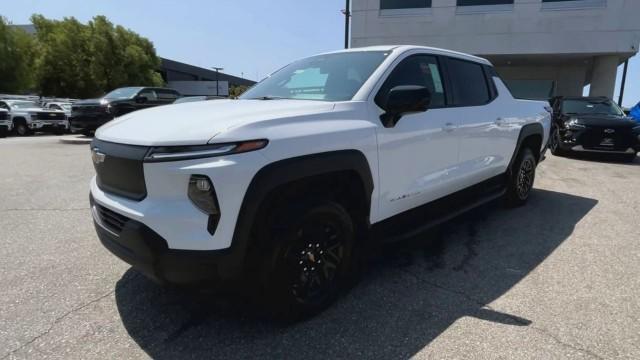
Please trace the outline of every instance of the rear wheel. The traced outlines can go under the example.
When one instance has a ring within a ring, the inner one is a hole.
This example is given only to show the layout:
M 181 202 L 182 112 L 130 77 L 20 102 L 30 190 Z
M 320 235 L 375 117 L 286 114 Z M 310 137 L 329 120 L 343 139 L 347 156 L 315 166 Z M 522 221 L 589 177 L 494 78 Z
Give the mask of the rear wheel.
M 629 154 L 623 155 L 623 156 L 622 160 L 625 162 L 633 162 L 635 160 L 636 156 L 635 152 L 634 154 Z
M 534 183 L 536 166 L 536 159 L 530 148 L 526 147 L 521 150 L 514 164 L 509 177 L 507 186 L 506 201 L 508 207 L 515 207 L 524 205 L 528 199 Z
M 91 130 L 83 130 L 81 131 L 82 135 L 89 137 L 93 134 Z
M 4 138 L 7 137 L 7 129 L 5 127 L 1 127 L 0 130 L 0 138 Z
M 329 306 L 337 297 L 346 280 L 351 261 L 355 236 L 354 225 L 350 215 L 341 205 L 330 201 L 315 201 L 301 209 L 281 215 L 290 220 L 282 229 L 274 228 L 270 230 L 271 240 L 273 247 L 269 263 L 262 269 L 267 275 L 265 290 L 270 300 L 271 308 L 279 319 L 294 320 L 314 315 Z

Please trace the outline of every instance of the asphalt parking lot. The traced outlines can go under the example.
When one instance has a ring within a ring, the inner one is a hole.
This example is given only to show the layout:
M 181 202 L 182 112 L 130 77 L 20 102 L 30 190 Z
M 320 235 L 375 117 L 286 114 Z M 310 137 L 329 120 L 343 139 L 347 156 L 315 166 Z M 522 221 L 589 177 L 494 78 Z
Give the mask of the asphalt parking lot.
M 412 243 L 395 248 L 373 262 L 367 276 L 331 309 L 311 320 L 286 327 L 268 321 L 244 305 L 211 296 L 188 294 L 157 287 L 103 249 L 95 235 L 88 207 L 88 183 L 93 173 L 88 146 L 61 144 L 56 136 L 0 139 L 0 327 L 0 358 L 330 358 L 515 358 L 522 359 L 583 358 L 640 358 L 640 159 L 632 164 L 549 157 L 539 168 L 535 191 L 526 207 L 508 211 L 493 203 L 448 223 Z

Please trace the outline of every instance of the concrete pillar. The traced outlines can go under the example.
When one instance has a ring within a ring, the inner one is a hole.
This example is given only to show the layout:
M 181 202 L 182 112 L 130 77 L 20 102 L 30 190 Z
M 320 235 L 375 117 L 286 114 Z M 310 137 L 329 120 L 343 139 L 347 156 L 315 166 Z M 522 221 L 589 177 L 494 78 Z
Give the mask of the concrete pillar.
M 616 56 L 607 55 L 609 56 L 601 56 L 595 57 L 594 62 L 593 74 L 591 79 L 590 96 L 605 96 L 613 99 L 614 94 L 617 69 L 619 62 L 619 58 Z

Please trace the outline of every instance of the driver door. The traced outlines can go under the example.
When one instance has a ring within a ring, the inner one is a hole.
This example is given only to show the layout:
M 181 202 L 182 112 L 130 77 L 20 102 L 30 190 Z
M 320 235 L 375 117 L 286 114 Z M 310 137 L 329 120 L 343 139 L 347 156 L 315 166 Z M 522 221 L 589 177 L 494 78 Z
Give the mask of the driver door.
M 459 141 L 456 130 L 459 125 L 459 119 L 450 115 L 446 105 L 445 83 L 438 57 L 425 54 L 409 55 L 398 63 L 383 84 L 376 96 L 376 104 L 380 107 L 389 91 L 394 87 L 404 85 L 417 85 L 427 87 L 431 93 L 431 100 L 429 108 L 426 112 L 404 114 L 394 127 L 386 128 L 380 125 L 377 131 L 379 155 L 379 210 L 382 219 L 398 214 L 437 199 L 458 190 L 455 181 L 459 156 Z M 384 111 L 379 107 L 375 113 L 377 118 Z

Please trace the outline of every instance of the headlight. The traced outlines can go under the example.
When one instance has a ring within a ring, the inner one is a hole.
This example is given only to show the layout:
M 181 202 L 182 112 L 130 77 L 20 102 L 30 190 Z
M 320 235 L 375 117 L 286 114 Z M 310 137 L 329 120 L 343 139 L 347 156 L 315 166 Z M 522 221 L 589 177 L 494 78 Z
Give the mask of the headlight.
M 144 161 L 149 162 L 171 161 L 186 160 L 219 156 L 246 152 L 258 150 L 263 148 L 268 144 L 268 140 L 255 140 L 233 143 L 205 145 L 189 146 L 177 146 L 155 147 L 151 148 L 145 157 Z
M 567 121 L 564 122 L 565 127 L 569 129 L 581 129 L 586 127 L 578 122 L 580 121 L 576 118 L 572 118 Z
M 213 236 L 214 233 L 220 218 L 220 212 L 216 194 L 213 185 L 208 177 L 203 175 L 191 175 L 188 186 L 188 196 L 194 205 L 209 216 L 207 227 L 208 232 Z

